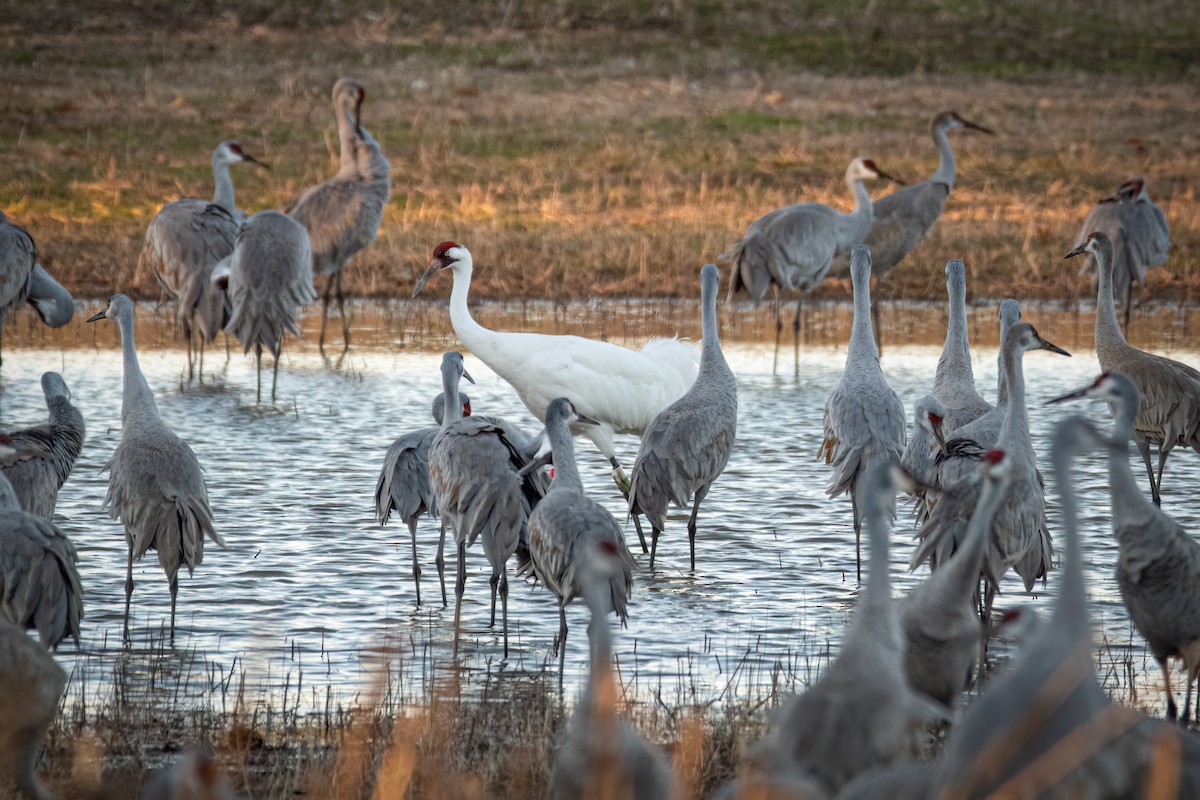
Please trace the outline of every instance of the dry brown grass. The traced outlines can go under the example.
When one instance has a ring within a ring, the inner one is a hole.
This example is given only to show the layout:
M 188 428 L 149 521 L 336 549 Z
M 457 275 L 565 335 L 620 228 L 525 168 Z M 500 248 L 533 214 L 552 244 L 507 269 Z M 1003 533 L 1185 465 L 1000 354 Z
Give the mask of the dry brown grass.
M 117 290 L 156 296 L 154 282 L 134 273 L 144 227 L 165 200 L 211 193 L 208 157 L 218 139 L 235 136 L 274 170 L 235 169 L 239 202 L 248 209 L 276 207 L 334 172 L 333 127 L 327 93 L 336 75 L 353 74 L 369 87 L 364 119 L 392 159 L 394 192 L 377 243 L 348 269 L 349 289 L 360 295 L 405 297 L 437 241 L 459 239 L 475 252 L 477 292 L 496 297 L 693 295 L 695 267 L 721 253 L 756 216 L 799 198 L 849 207 L 841 172 L 851 156 L 868 153 L 901 178 L 921 179 L 937 164 L 926 129 L 931 115 L 949 107 L 998 130 L 998 137 L 955 133 L 960 178 L 945 214 L 923 244 L 889 282 L 891 296 L 918 298 L 939 294 L 946 258 L 965 258 L 975 294 L 1062 298 L 1079 290 L 1074 267 L 1061 260 L 1092 202 L 1131 174 L 1145 174 L 1171 222 L 1176 248 L 1169 263 L 1149 278 L 1149 297 L 1191 300 L 1200 279 L 1191 257 L 1200 239 L 1194 175 L 1200 172 L 1200 149 L 1195 135 L 1194 86 L 1185 72 L 1168 79 L 1051 71 L 1006 81 L 951 64 L 945 73 L 840 77 L 790 70 L 788 60 L 740 49 L 702 18 L 681 19 L 677 8 L 656 28 L 656 4 L 627 31 L 602 22 L 634 14 L 637 4 L 598 4 L 596 13 L 536 26 L 548 5 L 535 3 L 504 29 L 458 31 L 427 19 L 415 28 L 401 11 L 346 13 L 318 4 L 314 19 L 341 18 L 328 30 L 292 25 L 296 7 L 271 15 L 252 3 L 241 15 L 200 3 L 186 26 L 76 12 L 70 32 L 18 20 L 0 32 L 10 50 L 0 69 L 6 88 L 0 100 L 0 206 L 32 230 L 50 267 L 80 294 L 98 296 Z M 768 48 L 770 15 L 736 29 Z M 831 282 L 824 294 L 844 297 L 847 287 Z

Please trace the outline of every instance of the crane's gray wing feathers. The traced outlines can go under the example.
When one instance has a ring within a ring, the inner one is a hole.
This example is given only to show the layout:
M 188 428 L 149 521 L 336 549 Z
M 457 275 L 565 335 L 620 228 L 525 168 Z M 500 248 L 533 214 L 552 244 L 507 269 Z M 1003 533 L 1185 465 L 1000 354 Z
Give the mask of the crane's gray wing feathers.
M 18 306 L 26 301 L 29 291 L 31 277 L 38 255 L 33 239 L 24 228 L 13 224 L 0 216 L 0 323 L 2 323 L 9 308 Z
M 312 252 L 304 228 L 278 212 L 264 211 L 247 219 L 239 231 L 231 262 L 228 292 L 234 309 L 225 329 L 235 334 L 248 354 L 252 346 L 260 344 L 278 357 L 285 331 L 297 336 L 301 333 L 297 320 L 299 308 L 316 299 L 312 270 Z
M 375 240 L 388 196 L 386 189 L 352 179 L 336 177 L 305 192 L 287 214 L 307 228 L 312 246 L 314 274 L 331 274 L 342 268 L 358 252 Z
M 430 446 L 439 429 L 435 426 L 407 433 L 396 439 L 387 451 L 376 485 L 375 496 L 375 505 L 377 517 L 381 525 L 385 524 L 393 511 L 405 522 L 424 513 L 437 514 L 436 502 L 430 484 L 428 462 Z
M 870 247 L 873 273 L 886 274 L 916 248 L 943 211 L 950 189 L 945 183 L 926 181 L 903 188 L 873 202 L 873 221 L 865 242 Z
M 43 644 L 52 648 L 69 635 L 78 643 L 83 609 L 83 594 L 76 566 L 77 554 L 70 540 L 51 522 L 24 512 L 6 510 L 0 523 L 0 615 L 19 627 L 36 629 Z

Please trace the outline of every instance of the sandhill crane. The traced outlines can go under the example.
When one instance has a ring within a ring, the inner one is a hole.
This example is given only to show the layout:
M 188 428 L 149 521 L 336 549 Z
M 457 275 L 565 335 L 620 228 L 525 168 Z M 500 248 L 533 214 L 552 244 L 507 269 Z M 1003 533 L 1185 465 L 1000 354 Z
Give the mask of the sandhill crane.
M 597 579 L 590 571 L 586 560 L 596 558 L 601 545 L 614 547 L 621 563 L 620 568 L 605 571 L 606 578 L 598 589 L 607 608 L 624 624 L 633 583 L 632 570 L 636 564 L 625 543 L 620 527 L 610 513 L 585 494 L 574 456 L 571 426 L 592 424 L 591 420 L 579 414 L 568 399 L 560 398 L 551 402 L 546 412 L 546 431 L 555 471 L 549 490 L 530 515 L 528 526 L 531 566 L 538 579 L 555 595 L 559 603 L 560 627 L 555 646 L 559 657 L 559 682 L 562 686 L 567 636 L 566 606 L 574 599 L 584 595 L 586 582 Z M 528 468 L 537 468 L 534 460 Z
M 558 750 L 550 781 L 549 796 L 555 800 L 577 800 L 594 797 L 629 798 L 633 800 L 657 800 L 676 796 L 674 774 L 664 755 L 655 747 L 644 742 L 616 712 L 617 694 L 612 672 L 612 642 L 607 615 L 618 608 L 618 597 L 613 590 L 628 572 L 627 549 L 623 554 L 615 541 L 606 536 L 589 536 L 580 541 L 573 584 L 581 592 L 590 612 L 589 633 L 591 656 L 589 681 L 569 725 L 566 737 Z
M 798 375 L 799 325 L 803 296 L 814 289 L 823 281 L 837 255 L 864 241 L 873 219 L 872 201 L 862 181 L 879 178 L 901 182 L 884 172 L 870 159 L 859 157 L 850 163 L 844 176 L 855 201 L 854 211 L 841 213 L 826 205 L 814 202 L 793 204 L 768 213 L 751 223 L 746 233 L 722 258 L 730 263 L 730 282 L 727 301 L 740 289 L 745 288 L 757 304 L 770 286 L 774 288 L 776 339 L 774 372 L 777 368 L 779 344 L 782 327 L 779 293 L 780 288 L 799 290 L 793 326 L 794 348 L 794 372 Z
M 0 456 L 0 474 L 10 480 L 22 509 L 46 519 L 52 519 L 59 491 L 70 474 L 84 442 L 85 426 L 82 414 L 70 401 L 70 392 L 59 372 L 45 372 L 40 380 L 50 417 L 47 424 L 10 432 L 16 452 L 7 457 Z
M 20 629 L 0 619 L 0 712 L 0 764 L 5 765 L 0 775 L 10 771 L 20 791 L 31 800 L 52 800 L 56 797 L 37 776 L 36 769 L 44 738 L 55 717 L 66 683 L 66 674 L 44 647 L 35 642 Z
M 529 461 L 505 436 L 504 427 L 479 416 L 462 417 L 458 389 L 460 378 L 468 376 L 460 353 L 444 353 L 441 370 L 447 412 L 429 450 L 429 477 L 442 522 L 454 529 L 457 554 L 455 629 L 455 649 L 457 644 L 466 574 L 465 557 L 467 548 L 479 537 L 492 570 L 490 626 L 494 627 L 497 592 L 502 600 L 504 655 L 508 656 L 507 615 L 508 584 L 504 565 L 526 539 L 527 519 L 543 492 L 535 476 L 529 475 L 523 479 L 518 473 Z M 525 572 L 526 565 L 522 562 L 517 568 Z
M 858 483 L 863 473 L 875 463 L 893 463 L 899 461 L 905 445 L 906 431 L 904 408 L 898 397 L 888 384 L 879 365 L 879 356 L 873 336 L 870 314 L 870 282 L 871 256 L 867 247 L 860 245 L 854 248 L 851 259 L 854 294 L 854 319 L 845 368 L 839 382 L 826 403 L 824 415 L 824 437 L 817 455 L 834 468 L 826 487 L 827 496 L 834 497 L 850 493 L 856 544 L 857 577 L 861 580 L 861 554 L 860 550 L 862 517 L 858 496 Z M 894 516 L 894 501 L 888 512 Z
M 723 355 L 719 339 L 716 306 L 720 275 L 715 265 L 706 264 L 700 272 L 702 319 L 702 354 L 698 377 L 686 393 L 656 416 L 646 429 L 632 473 L 628 507 L 631 515 L 645 514 L 652 527 L 650 570 L 654 569 L 657 540 L 665 525 L 668 502 L 685 507 L 694 495 L 688 526 L 691 570 L 695 570 L 695 543 L 698 510 L 709 490 L 728 462 L 736 438 L 737 406 L 737 381 Z
M 1200 371 L 1179 362 L 1136 349 L 1126 341 L 1117 321 L 1112 289 L 1113 249 L 1110 239 L 1103 231 L 1090 233 L 1085 242 L 1068 253 L 1067 258 L 1086 253 L 1091 253 L 1097 262 L 1098 290 L 1094 337 L 1097 356 L 1103 371 L 1126 375 L 1138 389 L 1141 399 L 1134 427 L 1134 435 L 1146 467 L 1154 503 L 1161 506 L 1161 480 L 1167 457 L 1176 446 L 1188 446 L 1200 453 Z M 1157 477 L 1151 463 L 1150 442 L 1158 444 Z
M 343 354 L 349 348 L 349 323 L 344 311 L 343 270 L 353 257 L 375 240 L 390 193 L 389 162 L 372 136 L 360 123 L 361 106 L 365 98 L 365 89 L 353 79 L 341 78 L 333 86 L 332 97 L 341 148 L 339 171 L 333 178 L 307 190 L 285 211 L 307 229 L 312 244 L 313 274 L 326 275 L 327 281 L 322 297 L 322 324 L 319 343 L 323 355 L 330 293 L 335 292 L 343 329 Z
M 674 339 L 652 339 L 638 352 L 610 343 L 575 336 L 492 331 L 474 322 L 466 303 L 473 269 L 473 258 L 467 248 L 453 242 L 444 242 L 435 249 L 433 260 L 412 291 L 415 298 L 434 275 L 448 269 L 452 272 L 453 284 L 449 308 L 453 330 L 465 346 L 514 388 L 529 412 L 541 421 L 551 400 L 568 395 L 580 413 L 598 422 L 576 431 L 590 439 L 613 466 L 615 482 L 626 495 L 629 483 L 615 454 L 613 439 L 614 433 L 630 433 L 641 436 L 654 417 L 688 390 L 697 376 L 696 348 Z
M 205 535 L 224 548 L 225 542 L 215 529 L 207 491 L 199 463 L 192 449 L 165 424 L 138 363 L 134 337 L 134 304 L 125 294 L 114 294 L 105 309 L 90 317 L 88 322 L 109 318 L 119 327 L 123 357 L 122 437 L 106 467 L 110 473 L 105 505 L 112 519 L 122 520 L 128 549 L 125 591 L 124 637 L 129 639 L 129 610 L 133 590 L 132 563 L 154 548 L 169 583 L 171 598 L 171 637 L 174 633 L 179 566 L 186 563 L 190 575 L 202 561 Z
M 930 796 L 951 798 L 1042 797 L 1119 798 L 1141 796 L 1151 785 L 1175 787 L 1155 796 L 1200 797 L 1200 745 L 1194 737 L 1164 723 L 1144 718 L 1134 710 L 1112 705 L 1097 682 L 1091 656 L 1091 631 L 1081 561 L 1075 496 L 1069 471 L 1077 453 L 1102 441 L 1099 436 L 1080 416 L 1061 421 L 1053 437 L 1054 477 L 1059 491 L 1065 549 L 1058 597 L 1052 615 L 1021 650 L 1012 667 L 973 703 L 947 738 L 936 788 Z
M 222 775 L 214 758 L 209 754 L 193 750 L 184 754 L 172 764 L 159 770 L 149 781 L 141 796 L 141 800 L 237 800 L 238 796 L 226 778 Z
M 67 324 L 73 316 L 73 301 L 69 292 L 54 280 L 38 262 L 38 251 L 32 238 L 25 229 L 10 222 L 4 212 L 0 210 L 0 364 L 2 364 L 2 346 L 3 324 L 9 311 L 26 302 L 34 307 L 46 325 L 56 329 Z
M 174 302 L 180 337 L 187 343 L 188 377 L 192 378 L 197 351 L 202 372 L 204 344 L 213 341 L 228 317 L 226 297 L 210 280 L 213 268 L 233 252 L 238 227 L 245 215 L 236 209 L 234 188 L 229 168 L 238 162 L 267 166 L 244 151 L 237 141 L 227 140 L 219 143 L 213 151 L 211 161 L 215 187 L 212 202 L 196 198 L 185 198 L 165 204 L 147 228 L 138 263 L 139 272 L 150 271 L 164 291 Z
M 904 642 L 897 608 L 892 598 L 888 562 L 889 539 L 891 534 L 890 512 L 896 489 L 888 464 L 878 463 L 865 473 L 861 488 L 869 542 L 868 575 L 838 655 L 819 680 L 804 693 L 785 701 L 766 744 L 767 769 L 789 775 L 809 774 L 821 780 L 832 794 L 860 772 L 893 761 L 908 750 L 914 727 L 925 720 L 945 717 L 941 710 L 915 692 L 906 681 L 904 666 Z
M 380 525 L 385 525 L 393 512 L 408 526 L 412 545 L 412 569 L 417 605 L 421 605 L 420 586 L 421 571 L 416 548 L 416 531 L 418 519 L 424 514 L 437 515 L 437 505 L 430 484 L 428 464 L 429 450 L 442 422 L 444 411 L 444 394 L 439 393 L 433 402 L 432 413 L 437 425 L 405 433 L 396 439 L 388 449 L 376 484 L 375 495 L 376 515 Z M 443 523 L 440 527 L 440 536 L 436 562 L 442 594 L 443 606 L 447 605 L 444 577 L 444 550 L 445 528 Z M 461 391 L 459 397 L 464 418 L 472 414 L 469 397 Z
M 985 587 L 983 613 L 985 622 L 989 619 L 993 600 L 1003 574 L 1011 567 L 1022 577 L 1027 592 L 1038 578 L 1044 580 L 1050 568 L 1053 551 L 1052 539 L 1046 526 L 1044 492 L 1036 467 L 1036 457 L 1031 443 L 1026 406 L 1022 361 L 1025 351 L 1041 349 L 1068 356 L 1067 352 L 1041 337 L 1032 325 L 1020 323 L 1009 329 L 1001 346 L 1007 394 L 1005 417 L 993 447 L 1004 452 L 1010 480 L 992 527 L 984 562 Z M 921 541 L 911 559 L 913 567 L 928 559 L 932 568 L 939 568 L 961 545 L 964 532 L 979 493 L 979 483 L 958 482 L 965 491 L 943 494 L 918 534 Z M 983 456 L 982 448 L 974 454 L 965 446 L 957 452 L 964 465 Z
M 78 647 L 81 620 L 83 616 L 83 594 L 76 564 L 78 558 L 73 544 L 61 530 L 47 519 L 21 510 L 11 484 L 0 474 L 0 608 L 0 619 L 25 629 L 36 629 L 43 646 L 55 649 L 64 638 L 71 637 Z
M 982 487 L 958 552 L 909 593 L 901 605 L 901 622 L 905 637 L 905 667 L 909 682 L 916 690 L 951 708 L 969 682 L 973 667 L 983 668 L 981 644 L 984 632 L 973 602 L 983 564 L 984 551 L 998 505 L 1008 485 L 1010 474 L 1003 451 L 989 450 L 981 463 Z
M 1129 440 L 1133 437 L 1134 421 L 1140 404 L 1137 389 L 1129 379 L 1117 373 L 1105 373 L 1083 389 L 1055 398 L 1051 403 L 1083 397 L 1091 397 L 1107 401 L 1115 416 L 1112 443 L 1108 453 L 1113 525 L 1119 548 L 1116 575 L 1121 594 L 1132 621 L 1147 641 L 1162 670 L 1167 700 L 1167 718 L 1174 720 L 1178 716 L 1170 681 L 1169 657 L 1182 658 L 1187 685 L 1183 717 L 1185 725 L 1190 715 L 1192 687 L 1200 674 L 1200 543 L 1138 491 L 1129 461 Z
M 908 439 L 900 461 L 901 466 L 916 479 L 909 490 L 916 500 L 916 514 L 918 522 L 923 521 L 928 515 L 928 511 L 937 492 L 936 485 L 934 457 L 935 447 L 944 453 L 945 445 L 944 423 L 945 411 L 940 401 L 932 395 L 925 395 L 914 404 L 912 435 Z
M 238 232 L 235 246 L 228 263 L 228 275 L 220 267 L 218 280 L 226 286 L 233 310 L 224 329 L 235 334 L 247 354 L 252 346 L 256 356 L 256 402 L 261 401 L 261 359 L 264 346 L 270 350 L 274 360 L 270 400 L 275 401 L 279 358 L 284 332 L 301 335 L 297 319 L 299 308 L 317 298 L 313 285 L 312 254 L 308 235 L 304 227 L 284 214 L 267 210 L 247 218 Z
M 1122 184 L 1113 195 L 1101 199 L 1086 218 L 1076 240 L 1076 246 L 1084 245 L 1088 234 L 1094 231 L 1103 231 L 1113 244 L 1114 253 L 1112 282 L 1114 293 L 1123 305 L 1125 329 L 1129 327 L 1132 301 L 1131 297 L 1132 283 L 1137 282 L 1140 293 L 1144 286 L 1147 267 L 1160 265 L 1166 261 L 1171 243 L 1166 218 L 1161 209 L 1149 199 L 1145 177 L 1137 176 Z M 1093 292 L 1098 290 L 1099 273 L 1094 258 L 1089 254 L 1085 254 L 1084 263 L 1080 271 L 1081 276 L 1094 271 Z

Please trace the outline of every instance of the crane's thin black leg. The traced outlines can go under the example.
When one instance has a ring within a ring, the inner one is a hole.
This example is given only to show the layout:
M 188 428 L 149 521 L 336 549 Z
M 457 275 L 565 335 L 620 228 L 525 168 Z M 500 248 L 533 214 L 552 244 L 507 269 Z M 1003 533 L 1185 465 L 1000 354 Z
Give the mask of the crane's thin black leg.
M 697 524 L 698 510 L 711 485 L 709 484 L 698 488 L 695 492 L 692 511 L 688 523 L 688 527 L 690 550 L 691 571 L 695 571 L 695 540 L 697 528 Z
M 417 606 L 421 606 L 420 583 L 421 571 L 419 563 L 416 538 L 417 522 L 416 518 L 410 518 L 407 523 L 410 533 L 412 552 L 412 572 L 415 590 Z
M 327 323 L 328 309 L 331 293 L 334 283 L 334 275 L 330 275 L 327 280 L 324 292 L 322 298 L 322 321 L 319 338 L 319 351 L 323 357 L 325 354 L 324 347 Z

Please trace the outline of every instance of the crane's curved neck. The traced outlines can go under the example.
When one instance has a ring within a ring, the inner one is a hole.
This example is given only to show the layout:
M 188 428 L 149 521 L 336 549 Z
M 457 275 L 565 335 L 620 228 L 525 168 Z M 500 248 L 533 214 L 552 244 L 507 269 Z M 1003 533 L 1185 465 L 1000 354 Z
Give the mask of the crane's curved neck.
M 969 349 L 968 329 L 965 300 L 965 277 L 958 271 L 951 273 L 947 283 L 949 302 L 949 318 L 946 337 L 941 360 L 945 365 L 946 374 L 970 381 L 972 385 L 974 381 Z
M 573 446 L 573 438 L 569 427 L 560 420 L 556 420 L 554 424 L 548 424 L 546 430 L 553 455 L 554 473 L 551 490 L 571 490 L 583 493 L 583 484 L 577 468 Z
M 590 688 L 593 700 L 598 696 L 603 697 L 606 682 L 611 681 L 612 636 L 607 618 L 608 608 L 604 592 L 611 591 L 607 581 L 598 580 L 593 574 L 586 574 L 584 578 L 584 599 L 589 609 L 589 618 L 588 633 L 592 652 Z M 589 552 L 588 557 L 597 557 Z
M 870 274 L 863 277 L 853 276 L 854 302 L 852 331 L 848 348 L 848 361 L 878 362 L 878 354 L 873 335 L 870 308 Z
M 974 587 L 978 581 L 983 562 L 985 547 L 997 508 L 1004 492 L 992 479 L 984 478 L 979 500 L 971 517 L 964 543 L 959 551 L 945 568 L 953 577 L 954 582 L 966 588 Z
M 1006 337 L 1005 347 L 1001 355 L 1001 366 L 1006 386 L 1005 400 L 1006 404 L 1006 412 L 997 441 L 1011 441 L 1010 436 L 1021 436 L 1025 439 L 1029 438 L 1025 391 L 1022 363 L 1023 351 L 1016 339 L 1010 344 Z
M 1001 315 L 1000 328 L 1000 338 L 1001 348 L 997 360 L 998 367 L 997 388 L 997 406 L 1006 405 L 1009 399 L 1007 382 L 1004 364 L 1004 355 L 1003 344 L 1006 340 L 1008 331 L 1015 323 Z
M 865 501 L 876 505 L 868 513 L 867 523 L 869 543 L 868 564 L 868 577 L 860 609 L 856 609 L 856 616 L 869 615 L 869 618 L 884 619 L 895 612 L 892 603 L 890 576 L 888 558 L 890 526 L 887 521 L 887 503 L 877 499 L 869 499 Z
M 150 411 L 155 415 L 159 414 L 151 391 L 140 367 L 135 347 L 134 322 L 132 316 L 121 315 L 118 319 L 122 347 L 123 367 L 122 423 L 126 421 L 130 415 L 142 411 Z
M 946 185 L 952 190 L 954 186 L 956 174 L 956 166 L 954 157 L 947 134 L 947 128 L 940 125 L 933 128 L 932 137 L 939 154 L 939 163 L 937 168 L 931 176 L 930 181 L 936 183 L 942 183 Z
M 853 178 L 847 173 L 846 182 L 851 191 L 854 198 L 854 211 L 840 216 L 839 245 L 839 250 L 846 250 L 861 242 L 869 230 L 873 220 L 873 207 L 869 192 L 862 180 Z
M 699 374 L 707 376 L 717 373 L 730 373 L 729 368 L 723 354 L 719 336 L 716 306 L 717 296 L 717 288 L 704 286 L 702 290 L 701 302 L 702 306 L 702 347 Z
M 334 104 L 338 127 L 340 148 L 339 175 L 357 173 L 358 169 L 356 154 L 356 147 L 358 139 L 358 132 L 353 120 L 353 101 L 347 96 L 341 96 Z
M 1085 635 L 1088 627 L 1085 590 L 1081 564 L 1080 546 L 1077 525 L 1077 501 L 1070 472 L 1074 454 L 1071 447 L 1057 449 L 1054 455 L 1056 480 L 1058 484 L 1061 523 L 1065 544 L 1064 554 L 1060 562 L 1062 571 L 1058 600 L 1051 621 L 1052 629 L 1075 635 Z M 1055 621 L 1067 624 L 1055 625 Z
M 223 160 L 218 159 L 217 154 L 213 154 L 212 167 L 215 186 L 212 204 L 218 206 L 231 214 L 235 211 L 235 201 L 234 188 L 230 172 L 230 165 Z
M 1140 491 L 1130 464 L 1129 443 L 1134 434 L 1134 424 L 1137 410 L 1136 404 L 1117 402 L 1112 405 L 1114 419 L 1113 432 L 1114 446 L 1109 448 L 1108 455 L 1114 521 L 1142 515 L 1137 513 L 1150 511 L 1154 508 L 1152 504 Z
M 474 320 L 469 310 L 467 302 L 473 270 L 472 264 L 461 260 L 453 268 L 453 283 L 449 307 L 452 326 L 460 340 L 474 353 L 479 354 L 483 350 L 487 350 L 487 342 L 494 333 L 480 325 Z
M 1112 280 L 1112 254 L 1106 258 L 1097 258 L 1098 287 L 1095 326 L 1095 344 L 1098 349 L 1104 344 L 1128 344 L 1120 328 L 1114 302 Z
M 443 386 L 444 406 L 442 419 L 440 427 L 442 431 L 446 431 L 462 418 L 462 405 L 459 392 L 460 377 L 452 370 L 443 369 Z

